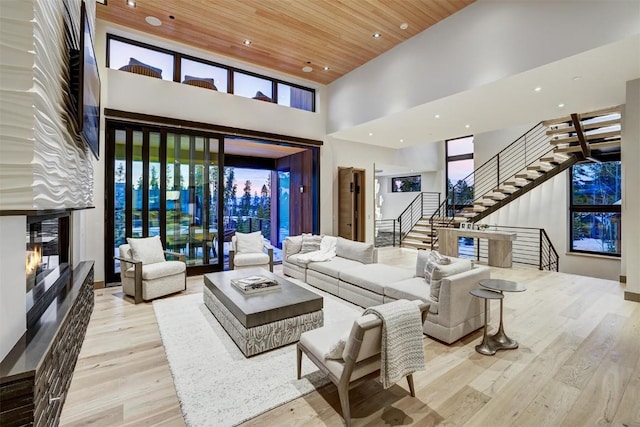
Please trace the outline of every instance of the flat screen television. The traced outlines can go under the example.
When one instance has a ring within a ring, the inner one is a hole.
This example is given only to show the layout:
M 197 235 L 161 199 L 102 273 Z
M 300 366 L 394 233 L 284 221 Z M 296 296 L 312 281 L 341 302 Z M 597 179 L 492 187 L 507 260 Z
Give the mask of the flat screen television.
M 79 75 L 78 106 L 78 122 L 80 129 L 80 137 L 90 148 L 97 160 L 99 157 L 100 127 L 100 80 L 95 52 L 88 17 L 85 8 L 85 3 L 82 1 L 81 14 L 81 18 Z
M 421 191 L 421 175 L 414 175 L 416 176 L 411 176 L 397 177 L 391 178 L 392 192 L 417 192 Z

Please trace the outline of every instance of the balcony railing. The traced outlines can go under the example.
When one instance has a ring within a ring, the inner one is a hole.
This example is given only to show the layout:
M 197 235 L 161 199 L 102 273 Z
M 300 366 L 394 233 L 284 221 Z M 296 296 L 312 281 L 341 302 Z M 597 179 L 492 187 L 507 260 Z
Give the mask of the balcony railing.
M 509 233 L 516 233 L 517 237 L 513 242 L 512 255 L 513 264 L 527 266 L 534 266 L 541 270 L 559 271 L 559 259 L 558 254 L 544 229 L 538 228 L 491 225 L 489 229 Z M 488 263 L 488 242 L 482 239 L 461 237 L 462 242 L 459 243 L 459 253 L 461 257 L 469 258 Z

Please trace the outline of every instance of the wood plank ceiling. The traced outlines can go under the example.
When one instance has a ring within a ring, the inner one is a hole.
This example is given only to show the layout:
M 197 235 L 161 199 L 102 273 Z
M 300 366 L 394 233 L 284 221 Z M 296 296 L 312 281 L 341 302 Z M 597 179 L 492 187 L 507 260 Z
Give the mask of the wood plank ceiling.
M 99 19 L 201 49 L 219 55 L 246 62 L 322 84 L 331 82 L 470 4 L 476 0 L 161 0 L 136 0 L 136 7 L 129 7 L 126 0 L 108 0 L 106 5 L 97 4 L 97 15 Z M 154 16 L 162 22 L 161 26 L 151 26 L 144 21 L 147 16 Z M 301 71 L 304 66 L 314 68 L 310 73 Z M 251 46 L 243 45 L 244 40 L 251 40 Z M 373 33 L 381 33 L 380 38 L 374 38 Z M 406 22 L 406 29 L 400 28 Z

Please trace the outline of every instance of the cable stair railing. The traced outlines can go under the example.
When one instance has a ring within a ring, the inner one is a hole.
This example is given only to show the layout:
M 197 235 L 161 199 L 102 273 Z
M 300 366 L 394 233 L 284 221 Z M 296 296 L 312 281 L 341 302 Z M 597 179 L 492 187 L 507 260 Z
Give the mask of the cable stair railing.
M 425 249 L 430 247 L 430 242 L 424 243 L 423 240 L 431 239 L 429 231 L 424 228 L 428 226 L 428 219 L 441 203 L 441 194 L 438 192 L 421 192 L 416 196 L 396 219 L 379 220 L 375 221 L 375 234 L 376 246 L 389 246 L 387 245 L 423 248 Z
M 540 270 L 559 271 L 559 257 L 545 230 L 540 228 L 491 225 L 490 230 L 495 231 L 516 234 L 517 238 L 513 241 L 512 254 L 512 261 L 515 266 L 528 267 L 536 267 Z M 488 242 L 478 238 L 465 238 L 459 246 L 459 256 L 467 258 L 472 258 L 481 262 L 488 263 L 489 257 Z
M 587 159 L 598 160 L 598 157 L 609 155 L 620 147 L 620 107 L 618 106 L 579 115 L 576 114 L 539 123 L 473 172 L 450 188 L 445 199 L 429 219 L 429 223 L 432 228 L 443 227 L 458 227 L 461 222 L 478 222 L 517 198 L 567 169 L 577 162 Z M 431 243 L 431 248 L 437 248 L 438 234 L 434 233 Z
M 422 233 L 421 224 L 428 224 L 428 219 L 440 204 L 441 196 L 440 192 L 421 192 L 414 198 L 400 215 L 395 219 L 384 219 L 375 221 L 374 225 L 375 247 L 390 246 L 406 246 L 422 248 L 429 248 L 429 246 L 413 235 Z

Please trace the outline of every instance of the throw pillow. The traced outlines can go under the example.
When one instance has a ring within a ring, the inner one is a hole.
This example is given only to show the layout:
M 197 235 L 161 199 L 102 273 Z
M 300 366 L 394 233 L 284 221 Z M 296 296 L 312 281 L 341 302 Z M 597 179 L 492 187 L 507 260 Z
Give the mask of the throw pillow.
M 159 236 L 152 236 L 154 237 L 142 238 L 127 238 L 127 241 L 130 246 L 133 259 L 140 261 L 142 261 L 143 265 L 156 263 L 165 261 L 164 252 L 162 244 Z
M 243 253 L 262 253 L 264 245 L 263 237 L 261 231 L 257 231 L 252 233 L 240 233 L 236 231 L 235 235 L 236 237 L 236 251 L 238 254 Z
M 347 330 L 345 334 L 337 339 L 339 340 L 332 343 L 327 351 L 324 356 L 325 359 L 343 360 L 343 353 L 350 335 L 350 330 Z
M 428 257 L 430 252 L 426 250 L 418 250 L 417 258 L 416 263 L 416 269 L 415 276 L 418 277 L 422 277 L 424 278 L 426 263 Z
M 442 255 L 437 251 L 434 250 L 430 252 L 436 260 L 438 264 L 445 265 L 451 264 L 451 259 Z
M 301 254 L 307 253 L 319 250 L 322 239 L 322 236 L 318 235 L 304 234 L 302 236 L 302 243 L 300 251 Z
M 151 66 L 140 61 L 134 58 L 130 58 L 129 65 L 136 65 L 148 68 L 149 69 L 158 74 L 160 78 L 162 74 L 162 69 Z
M 302 245 L 302 235 L 298 236 L 289 236 L 285 238 L 286 246 L 285 259 L 287 259 L 292 255 L 299 253 L 301 249 Z
M 471 270 L 472 266 L 470 260 L 465 259 L 461 259 L 448 265 L 443 265 L 438 263 L 435 256 L 430 254 L 425 265 L 425 280 L 430 287 L 430 296 L 433 301 L 439 301 L 442 279 L 456 274 Z
M 374 249 L 373 244 L 369 244 L 361 242 L 352 241 L 341 237 L 338 237 L 336 245 L 336 255 L 340 257 L 358 261 L 364 264 L 369 264 L 374 262 Z

